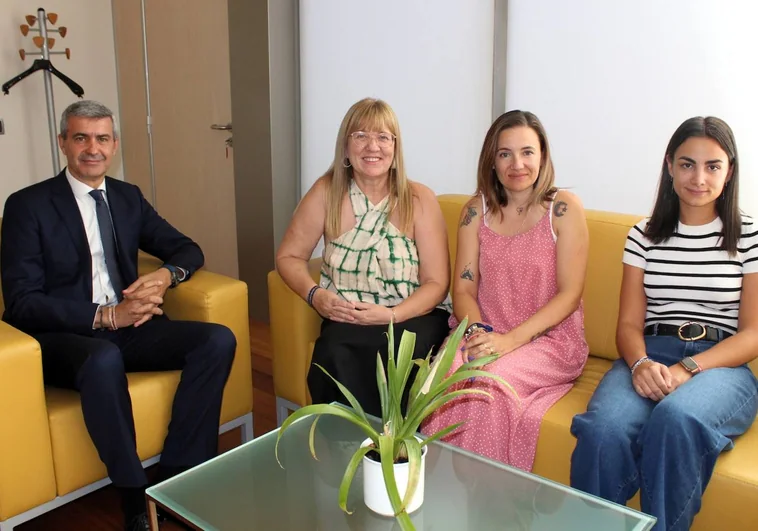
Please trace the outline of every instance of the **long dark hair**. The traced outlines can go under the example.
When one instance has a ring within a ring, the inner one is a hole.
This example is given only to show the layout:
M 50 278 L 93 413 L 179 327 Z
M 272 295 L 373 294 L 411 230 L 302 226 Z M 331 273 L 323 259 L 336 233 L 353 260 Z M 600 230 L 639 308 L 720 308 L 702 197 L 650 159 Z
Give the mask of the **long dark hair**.
M 673 179 L 668 169 L 668 160 L 674 161 L 674 155 L 679 146 L 692 137 L 710 138 L 717 142 L 727 155 L 732 178 L 725 183 L 722 193 L 716 201 L 716 210 L 723 223 L 723 236 L 719 246 L 730 255 L 736 254 L 739 240 L 741 236 L 742 222 L 738 201 L 739 187 L 739 166 L 737 149 L 733 132 L 727 123 L 717 117 L 693 117 L 682 123 L 673 134 L 666 149 L 661 172 L 654 209 L 644 234 L 654 243 L 658 244 L 671 238 L 675 232 L 679 221 L 680 207 L 679 198 L 673 189 Z
M 496 119 L 486 134 L 479 158 L 476 194 L 484 195 L 486 207 L 489 212 L 499 212 L 502 219 L 503 214 L 499 207 L 507 206 L 507 197 L 503 186 L 500 182 L 494 168 L 499 136 L 502 131 L 516 127 L 528 127 L 536 133 L 540 141 L 541 163 L 538 177 L 533 186 L 533 192 L 529 202 L 533 204 L 550 201 L 557 190 L 554 185 L 555 175 L 547 135 L 543 126 L 537 116 L 527 111 L 513 110 L 503 114 Z

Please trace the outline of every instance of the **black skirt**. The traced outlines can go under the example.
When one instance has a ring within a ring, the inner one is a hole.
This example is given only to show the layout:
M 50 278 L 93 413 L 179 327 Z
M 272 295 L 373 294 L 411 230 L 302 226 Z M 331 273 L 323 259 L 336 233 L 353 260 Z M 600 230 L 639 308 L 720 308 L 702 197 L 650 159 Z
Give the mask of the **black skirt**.
M 322 322 L 321 333 L 315 344 L 308 379 L 308 385 L 313 403 L 329 403 L 335 401 L 348 404 L 338 387 L 313 363 L 318 363 L 353 394 L 367 413 L 381 418 L 381 408 L 379 395 L 376 383 L 376 355 L 379 351 L 386 369 L 388 353 L 387 325 L 363 325 L 337 322 L 326 319 Z M 428 314 L 410 319 L 394 326 L 395 349 L 397 353 L 403 331 L 407 330 L 416 334 L 416 339 L 413 358 L 424 358 L 432 349 L 435 354 L 449 333 L 448 319 L 450 315 L 447 311 L 437 308 Z M 415 365 L 406 387 L 405 399 L 416 372 Z

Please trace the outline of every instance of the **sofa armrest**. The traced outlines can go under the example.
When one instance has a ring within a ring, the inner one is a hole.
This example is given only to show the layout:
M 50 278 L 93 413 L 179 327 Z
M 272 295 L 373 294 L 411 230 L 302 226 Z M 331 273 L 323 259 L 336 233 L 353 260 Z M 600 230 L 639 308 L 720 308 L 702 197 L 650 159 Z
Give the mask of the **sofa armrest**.
M 224 423 L 251 412 L 253 406 L 251 356 L 250 347 L 247 286 L 244 282 L 200 269 L 189 280 L 166 292 L 163 308 L 167 316 L 175 320 L 189 320 L 222 324 L 231 329 L 237 340 L 237 348 L 232 369 L 225 389 L 220 422 Z M 140 275 L 153 271 L 162 265 L 161 260 L 142 253 L 139 258 L 139 271 Z
M 44 387 L 40 345 L 32 338 L 0 320 L 0 416 L 0 522 L 50 500 L 56 496 L 56 489 L 49 426 Z
M 288 287 L 276 271 L 271 271 L 268 275 L 270 326 L 273 354 L 274 391 L 277 396 L 302 406 L 311 403 L 307 387 L 307 374 L 311 363 L 312 345 L 320 335 L 321 316 Z M 321 259 L 312 259 L 309 264 L 309 271 L 314 281 L 318 282 L 321 263 Z

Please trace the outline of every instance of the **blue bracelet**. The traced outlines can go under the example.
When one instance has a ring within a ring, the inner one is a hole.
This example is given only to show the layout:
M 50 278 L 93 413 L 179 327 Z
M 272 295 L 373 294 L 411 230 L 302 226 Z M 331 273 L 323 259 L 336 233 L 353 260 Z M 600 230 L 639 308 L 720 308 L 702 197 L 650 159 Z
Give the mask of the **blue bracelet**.
M 476 322 L 469 325 L 464 333 L 464 336 L 466 339 L 479 329 L 487 333 L 493 332 L 493 327 L 489 325 L 477 322 Z
M 318 285 L 314 285 L 308 293 L 306 301 L 309 306 L 313 307 L 313 299 L 315 292 L 321 287 Z

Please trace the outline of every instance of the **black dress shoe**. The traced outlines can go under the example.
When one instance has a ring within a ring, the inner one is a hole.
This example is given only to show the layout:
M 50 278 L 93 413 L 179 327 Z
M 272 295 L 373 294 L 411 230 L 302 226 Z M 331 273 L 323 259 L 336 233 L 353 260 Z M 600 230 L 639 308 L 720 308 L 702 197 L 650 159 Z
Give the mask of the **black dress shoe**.
M 149 521 L 146 513 L 142 513 L 134 517 L 131 521 L 126 527 L 126 531 L 150 531 Z

